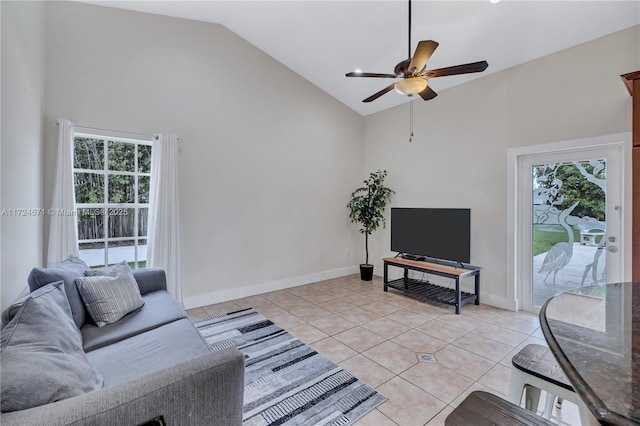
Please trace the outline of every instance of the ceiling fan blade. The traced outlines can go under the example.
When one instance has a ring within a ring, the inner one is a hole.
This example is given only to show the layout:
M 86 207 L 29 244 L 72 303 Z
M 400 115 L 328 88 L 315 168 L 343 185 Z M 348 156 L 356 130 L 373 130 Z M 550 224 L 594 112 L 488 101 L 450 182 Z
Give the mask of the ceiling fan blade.
M 397 78 L 400 76 L 393 74 L 376 73 L 356 72 L 351 72 L 346 74 L 346 77 L 365 77 L 386 78 Z
M 446 76 L 471 73 L 482 72 L 488 67 L 488 63 L 485 61 L 477 62 L 454 66 L 431 70 L 426 71 L 420 75 L 428 78 L 432 78 Z
M 422 99 L 426 101 L 435 98 L 437 95 L 438 94 L 434 91 L 428 86 L 425 89 L 418 93 L 422 97 Z
M 409 65 L 408 71 L 411 73 L 420 72 L 425 68 L 427 62 L 439 44 L 432 40 L 424 40 L 420 41 L 417 47 Z
M 372 101 L 376 99 L 390 91 L 394 89 L 395 83 L 390 85 L 371 96 L 363 100 L 364 104 Z

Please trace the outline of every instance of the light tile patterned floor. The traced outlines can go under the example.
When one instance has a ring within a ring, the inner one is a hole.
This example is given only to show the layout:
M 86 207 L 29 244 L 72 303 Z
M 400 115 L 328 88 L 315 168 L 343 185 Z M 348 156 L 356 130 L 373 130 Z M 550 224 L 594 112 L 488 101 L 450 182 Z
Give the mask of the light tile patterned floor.
M 530 343 L 546 344 L 540 329 L 537 315 L 521 312 L 512 312 L 485 305 L 465 305 L 461 315 L 455 315 L 453 307 L 430 303 L 422 303 L 393 290 L 384 293 L 381 277 L 375 277 L 372 282 L 362 282 L 357 274 L 189 310 L 190 319 L 196 320 L 249 307 L 253 308 L 386 396 L 388 400 L 358 421 L 356 426 L 413 425 L 443 425 L 447 415 L 473 390 L 485 390 L 507 399 L 511 368 L 511 359 L 521 348 Z M 563 425 L 579 425 L 578 409 L 574 404 L 564 401 L 561 411 L 554 408 L 552 420 Z M 417 354 L 433 354 L 433 362 L 419 362 Z M 540 411 L 545 400 L 542 393 Z

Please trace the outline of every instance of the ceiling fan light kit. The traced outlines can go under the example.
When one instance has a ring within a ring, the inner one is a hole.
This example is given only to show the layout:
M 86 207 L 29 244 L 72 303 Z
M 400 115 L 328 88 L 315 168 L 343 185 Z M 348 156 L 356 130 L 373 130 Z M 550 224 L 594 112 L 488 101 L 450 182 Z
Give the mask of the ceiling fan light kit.
M 411 78 L 407 78 L 395 83 L 394 87 L 397 92 L 404 95 L 411 96 L 419 93 L 423 91 L 428 86 L 427 80 L 422 78 L 413 77 Z

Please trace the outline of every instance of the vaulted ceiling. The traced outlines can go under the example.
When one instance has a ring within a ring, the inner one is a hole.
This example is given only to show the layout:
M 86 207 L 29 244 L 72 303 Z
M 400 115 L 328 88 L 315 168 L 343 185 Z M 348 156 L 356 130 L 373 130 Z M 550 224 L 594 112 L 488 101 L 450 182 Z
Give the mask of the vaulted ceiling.
M 411 99 L 392 91 L 371 103 L 361 101 L 391 83 L 388 79 L 345 78 L 345 73 L 358 69 L 369 72 L 392 73 L 395 65 L 408 57 L 408 2 L 403 0 L 381 1 L 356 0 L 350 1 L 86 1 L 95 4 L 221 24 L 362 115 L 368 115 L 406 102 Z M 533 1 L 503 0 L 495 4 L 487 0 L 465 1 L 429 1 L 413 0 L 412 53 L 419 40 L 431 39 L 441 43 L 427 64 L 428 70 L 482 60 L 488 60 L 489 68 L 483 73 L 433 79 L 428 83 L 437 92 L 468 81 L 640 24 L 640 1 Z M 246 70 L 249 75 L 260 79 L 260 70 Z M 598 61 L 598 52 L 594 52 L 593 60 Z

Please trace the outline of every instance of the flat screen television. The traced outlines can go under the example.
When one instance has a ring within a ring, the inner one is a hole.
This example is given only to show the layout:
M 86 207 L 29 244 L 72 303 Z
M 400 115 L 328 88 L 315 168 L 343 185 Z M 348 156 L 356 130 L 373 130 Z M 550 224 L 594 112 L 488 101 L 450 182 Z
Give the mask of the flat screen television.
M 400 253 L 428 260 L 437 259 L 450 261 L 458 263 L 470 263 L 470 209 L 452 208 L 391 208 L 391 250 Z

